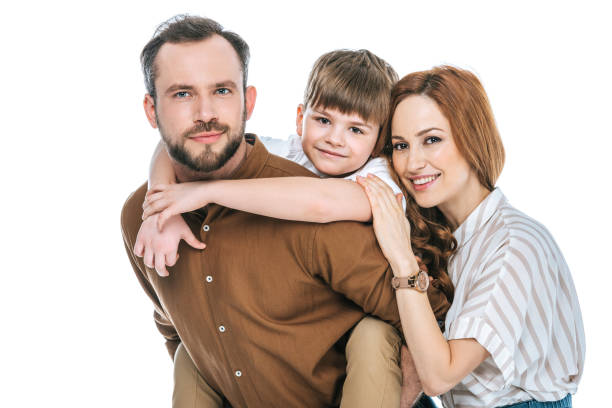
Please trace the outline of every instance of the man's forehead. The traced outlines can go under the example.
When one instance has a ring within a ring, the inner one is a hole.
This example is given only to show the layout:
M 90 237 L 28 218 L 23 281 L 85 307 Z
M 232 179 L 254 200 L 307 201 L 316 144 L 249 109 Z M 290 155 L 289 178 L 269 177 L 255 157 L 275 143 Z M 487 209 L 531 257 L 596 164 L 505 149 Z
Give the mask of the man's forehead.
M 166 43 L 160 49 L 155 59 L 156 81 L 167 85 L 174 82 L 195 83 L 213 83 L 228 80 L 232 80 L 237 83 L 241 83 L 242 72 L 240 59 L 231 44 L 221 36 L 214 35 L 209 38 L 199 41 L 179 43 Z

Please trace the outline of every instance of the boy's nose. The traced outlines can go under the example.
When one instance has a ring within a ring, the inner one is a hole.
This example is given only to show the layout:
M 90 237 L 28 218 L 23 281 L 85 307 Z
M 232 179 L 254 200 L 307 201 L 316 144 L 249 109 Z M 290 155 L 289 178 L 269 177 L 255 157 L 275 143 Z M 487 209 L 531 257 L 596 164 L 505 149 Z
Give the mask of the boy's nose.
M 334 129 L 330 131 L 327 135 L 326 140 L 327 142 L 334 146 L 343 146 L 344 144 L 344 136 L 342 131 Z

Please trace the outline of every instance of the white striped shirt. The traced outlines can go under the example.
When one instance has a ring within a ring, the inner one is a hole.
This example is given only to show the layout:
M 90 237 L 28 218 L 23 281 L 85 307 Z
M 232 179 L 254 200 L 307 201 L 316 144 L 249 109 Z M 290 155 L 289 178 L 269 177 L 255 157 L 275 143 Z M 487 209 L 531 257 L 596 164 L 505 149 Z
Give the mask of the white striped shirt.
M 578 300 L 570 272 L 560 251 L 550 234 L 542 225 L 510 206 L 502 192 L 496 187 L 454 232 L 459 248 L 449 262 L 449 275 L 455 287 L 455 296 L 446 318 L 446 339 L 474 338 L 492 355 L 451 390 L 441 397 L 444 407 L 486 407 L 501 406 L 527 400 L 553 401 L 575 392 L 583 370 L 585 343 L 583 324 Z

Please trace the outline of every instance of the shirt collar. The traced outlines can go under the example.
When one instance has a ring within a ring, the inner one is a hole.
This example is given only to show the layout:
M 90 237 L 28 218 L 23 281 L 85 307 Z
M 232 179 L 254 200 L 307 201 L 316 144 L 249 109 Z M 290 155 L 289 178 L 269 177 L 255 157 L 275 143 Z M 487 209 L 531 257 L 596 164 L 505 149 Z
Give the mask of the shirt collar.
M 256 135 L 247 132 L 244 137 L 246 142 L 253 147 L 241 164 L 227 179 L 244 179 L 257 178 L 263 169 L 267 161 L 270 154 Z
M 495 188 L 470 214 L 464 222 L 455 230 L 453 234 L 457 241 L 457 248 L 459 249 L 471 239 L 475 232 L 483 228 L 506 199 L 505 197 L 499 188 Z

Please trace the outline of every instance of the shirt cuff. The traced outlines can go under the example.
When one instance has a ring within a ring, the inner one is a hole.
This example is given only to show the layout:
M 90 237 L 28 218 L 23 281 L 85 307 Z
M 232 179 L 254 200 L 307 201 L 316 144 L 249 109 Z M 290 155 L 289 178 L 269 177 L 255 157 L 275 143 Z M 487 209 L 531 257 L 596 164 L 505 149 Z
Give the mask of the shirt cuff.
M 503 377 L 503 382 L 497 373 L 483 367 L 477 367 L 470 375 L 474 377 L 481 385 L 490 390 L 495 391 L 503 388 L 511 382 L 515 368 L 514 356 L 507 345 L 502 341 L 501 337 L 489 323 L 484 319 L 480 317 L 461 317 L 450 323 L 449 327 L 445 335 L 448 340 L 458 339 L 473 338 L 490 353 L 490 357 L 485 361 L 492 361 Z

